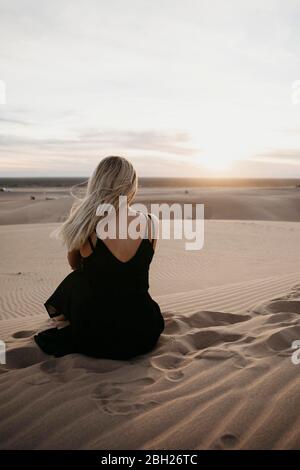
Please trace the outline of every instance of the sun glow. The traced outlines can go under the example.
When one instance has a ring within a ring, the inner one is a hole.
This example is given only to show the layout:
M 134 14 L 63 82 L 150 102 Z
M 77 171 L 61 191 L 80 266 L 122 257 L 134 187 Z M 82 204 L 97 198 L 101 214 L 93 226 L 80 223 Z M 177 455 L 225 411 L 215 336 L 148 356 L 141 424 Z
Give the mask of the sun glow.
M 198 129 L 192 129 L 192 136 L 193 146 L 200 150 L 197 156 L 197 164 L 213 171 L 224 171 L 228 170 L 233 166 L 235 162 L 247 159 L 256 154 L 258 146 L 261 142 L 261 138 L 258 126 L 253 123 L 249 116 L 241 118 L 239 114 L 232 110 L 223 115 L 219 111 L 218 119 L 216 119 L 217 113 L 209 113 L 212 117 L 206 121 L 201 123 Z
M 230 137 L 229 135 L 223 136 L 216 130 L 216 134 L 210 139 L 208 135 L 206 135 L 202 142 L 198 142 L 199 154 L 196 161 L 202 166 L 211 170 L 224 170 L 229 169 L 236 160 L 242 160 L 247 154 L 247 149 L 244 141 L 239 141 L 236 136 Z
M 204 149 L 202 155 L 200 159 L 201 164 L 205 167 L 212 170 L 224 170 L 230 167 L 233 163 L 235 159 L 233 155 L 229 152 L 227 153 L 225 149 L 221 146 L 215 149 L 213 148 Z

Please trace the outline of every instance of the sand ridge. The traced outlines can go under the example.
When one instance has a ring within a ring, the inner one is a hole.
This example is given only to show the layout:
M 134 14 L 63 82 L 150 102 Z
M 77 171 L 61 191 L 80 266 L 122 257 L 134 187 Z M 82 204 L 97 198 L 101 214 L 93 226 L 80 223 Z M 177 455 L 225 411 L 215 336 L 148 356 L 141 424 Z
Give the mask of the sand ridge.
M 12 337 L 14 344 L 7 354 L 7 364 L 0 377 L 1 403 L 0 410 L 1 448 L 19 449 L 34 448 L 38 449 L 51 448 L 125 449 L 136 448 L 146 449 L 181 448 L 191 449 L 260 448 L 294 448 L 300 446 L 300 434 L 295 411 L 300 404 L 299 388 L 299 370 L 291 361 L 291 342 L 300 336 L 300 283 L 288 292 L 288 294 L 260 305 L 244 314 L 196 310 L 189 314 L 164 310 L 166 329 L 157 346 L 150 354 L 126 362 L 94 359 L 75 354 L 58 359 L 50 358 L 39 351 L 32 342 L 32 335 L 43 322 L 32 324 L 29 331 L 29 319 L 21 331 L 16 323 Z M 280 312 L 273 306 L 280 301 Z
M 300 435 L 296 410 L 300 406 L 299 385 L 299 367 L 291 362 L 292 341 L 300 339 L 300 298 L 298 241 L 300 228 L 296 222 L 207 221 L 207 241 L 202 253 L 192 254 L 183 250 L 182 242 L 161 240 L 151 270 L 152 293 L 161 306 L 166 322 L 166 328 L 155 349 L 149 354 L 126 362 L 94 359 L 76 354 L 57 359 L 45 355 L 34 345 L 33 334 L 51 325 L 43 307 L 43 302 L 69 270 L 64 249 L 57 241 L 48 236 L 57 224 L 1 226 L 0 234 L 3 250 L 0 271 L 1 338 L 5 339 L 7 347 L 7 364 L 0 369 L 0 428 L 2 449 L 224 449 L 299 448 Z M 219 243 L 225 239 L 225 247 Z

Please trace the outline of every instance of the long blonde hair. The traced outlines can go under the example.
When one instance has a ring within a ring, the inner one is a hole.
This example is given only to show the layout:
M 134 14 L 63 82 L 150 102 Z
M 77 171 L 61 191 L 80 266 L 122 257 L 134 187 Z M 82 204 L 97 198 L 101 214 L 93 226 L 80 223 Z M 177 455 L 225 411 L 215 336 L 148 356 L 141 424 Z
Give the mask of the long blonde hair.
M 78 199 L 73 205 L 69 217 L 55 233 L 55 235 L 61 237 L 68 250 L 79 249 L 86 242 L 88 238 L 95 229 L 100 217 L 96 215 L 97 208 L 101 204 L 111 204 L 117 209 L 119 200 L 119 196 L 127 196 L 128 202 L 130 202 L 134 196 L 137 188 L 137 176 L 135 170 L 132 165 L 126 158 L 118 156 L 109 156 L 101 160 L 88 181 L 86 193 L 84 199 Z

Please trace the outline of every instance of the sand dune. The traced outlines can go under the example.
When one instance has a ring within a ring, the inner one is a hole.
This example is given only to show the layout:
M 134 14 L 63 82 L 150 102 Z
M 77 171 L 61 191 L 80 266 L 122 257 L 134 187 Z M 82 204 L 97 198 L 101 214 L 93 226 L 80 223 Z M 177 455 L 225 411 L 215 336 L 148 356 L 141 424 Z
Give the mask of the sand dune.
M 77 354 L 55 359 L 43 354 L 35 345 L 32 338 L 36 331 L 49 325 L 42 303 L 68 271 L 64 250 L 49 234 L 56 225 L 50 224 L 34 225 L 2 226 L 0 230 L 2 245 L 0 276 L 1 339 L 5 339 L 7 347 L 7 364 L 1 366 L 0 383 L 0 429 L 2 449 L 173 449 L 300 448 L 300 438 L 297 411 L 300 404 L 299 387 L 299 367 L 291 363 L 292 341 L 300 339 L 299 228 L 298 223 L 266 222 L 208 221 L 206 229 L 206 244 L 203 251 L 193 255 L 183 250 L 182 241 L 160 241 L 151 273 L 152 293 L 161 305 L 166 321 L 166 329 L 157 346 L 151 353 L 127 362 L 91 359 Z
M 0 447 L 13 449 L 72 448 L 99 449 L 154 448 L 199 448 L 294 448 L 300 446 L 300 434 L 295 411 L 300 404 L 298 369 L 291 362 L 291 342 L 300 336 L 300 285 L 275 302 L 281 302 L 280 312 L 271 312 L 274 300 L 243 314 L 198 310 L 194 299 L 194 312 L 188 315 L 165 310 L 166 329 L 158 345 L 151 354 L 126 362 L 90 359 L 76 354 L 58 359 L 49 358 L 39 351 L 32 342 L 32 333 L 44 323 L 40 320 L 32 323 L 27 319 L 22 323 L 13 320 L 15 332 L 11 336 L 11 347 L 7 354 L 7 365 L 0 378 L 1 388 L 0 426 L 2 438 Z M 227 296 L 224 288 L 217 296 Z
M 208 188 L 181 188 L 155 187 L 147 188 L 141 187 L 138 192 L 136 202 L 145 204 L 149 207 L 149 203 L 181 203 L 205 204 L 205 219 L 238 220 L 263 220 L 286 221 L 300 221 L 299 203 L 300 199 L 300 189 L 296 187 L 236 188 L 232 187 Z M 73 202 L 69 189 L 29 188 L 25 190 L 18 189 L 14 192 L 0 193 L 0 225 L 34 223 L 60 222 L 66 218 Z M 35 200 L 31 200 L 31 196 L 35 196 Z

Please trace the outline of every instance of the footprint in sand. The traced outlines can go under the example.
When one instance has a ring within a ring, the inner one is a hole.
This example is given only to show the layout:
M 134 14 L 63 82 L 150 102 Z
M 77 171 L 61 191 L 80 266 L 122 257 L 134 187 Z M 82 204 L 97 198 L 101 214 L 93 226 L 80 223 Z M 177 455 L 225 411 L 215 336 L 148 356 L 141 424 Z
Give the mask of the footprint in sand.
M 158 405 L 160 403 L 154 400 L 151 400 L 147 402 L 132 402 L 128 400 L 117 399 L 113 402 L 109 402 L 108 400 L 102 400 L 101 406 L 99 408 L 106 413 L 112 415 L 126 415 L 135 413 L 141 411 L 145 411 Z
M 164 335 L 167 336 L 173 335 L 181 333 L 181 335 L 183 330 L 186 326 L 186 323 L 182 320 L 179 318 L 176 317 L 172 318 L 167 318 L 165 321 L 165 326 Z
M 140 379 L 125 383 L 102 383 L 95 388 L 90 398 L 95 401 L 99 409 L 109 414 L 115 415 L 120 414 L 131 414 L 141 410 L 145 410 L 158 404 L 155 400 L 148 400 L 146 399 L 142 402 L 139 401 L 140 397 L 139 390 L 143 387 L 151 385 L 154 383 L 154 379 L 149 377 Z
M 242 335 L 238 334 L 233 334 L 223 333 L 215 331 L 209 330 L 201 330 L 203 331 L 198 331 L 188 334 L 188 338 L 190 342 L 194 347 L 195 350 L 205 349 L 214 346 L 224 343 L 228 343 L 235 342 L 242 338 Z
M 172 354 L 163 354 L 156 356 L 151 359 L 151 366 L 163 373 L 166 379 L 173 382 L 181 380 L 184 378 L 184 373 L 183 369 L 189 365 L 194 358 L 187 357 L 180 352 Z
M 299 319 L 298 315 L 294 313 L 285 312 L 283 313 L 279 313 L 275 315 L 270 315 L 270 318 L 267 319 L 265 323 L 268 324 L 280 324 L 283 326 L 288 326 L 293 324 L 299 320 Z
M 233 357 L 233 352 L 225 351 L 220 349 L 216 350 L 215 346 L 225 343 L 235 342 L 241 339 L 243 335 L 235 334 L 230 334 L 218 332 L 210 330 L 196 330 L 198 331 L 193 331 L 185 336 L 187 340 L 184 346 L 184 351 L 188 350 L 189 354 L 184 354 L 179 350 L 173 353 L 161 354 L 151 358 L 151 365 L 156 369 L 160 370 L 168 381 L 175 382 L 182 380 L 184 377 L 184 369 L 190 365 L 193 360 L 205 358 L 208 359 L 225 359 Z
M 221 436 L 220 441 L 221 448 L 228 449 L 232 449 L 237 446 L 237 445 L 239 441 L 238 437 L 233 434 L 229 433 L 228 433 Z
M 300 326 L 288 326 L 290 327 L 283 328 L 278 331 L 274 333 L 266 340 L 266 344 L 268 348 L 277 353 L 281 352 L 285 352 L 286 354 L 290 354 L 291 348 L 293 341 L 300 339 Z
M 111 400 L 117 395 L 121 393 L 122 393 L 123 389 L 120 387 L 114 386 L 110 384 L 102 384 L 95 388 L 93 394 L 93 398 L 97 399 L 106 400 Z
M 274 298 L 272 300 L 259 305 L 254 309 L 253 308 L 253 313 L 258 314 L 264 315 L 269 314 L 273 314 L 271 313 L 278 314 L 289 313 L 300 314 L 300 289 L 298 285 L 293 287 L 293 288 L 290 292 L 283 296 Z
M 19 331 L 12 334 L 12 337 L 16 339 L 20 339 L 32 337 L 36 332 L 32 330 L 21 330 L 23 331 Z
M 166 375 L 166 378 L 168 381 L 175 382 L 182 380 L 184 377 L 184 373 L 181 371 L 172 371 Z
M 235 435 L 231 433 L 228 433 L 224 434 L 215 440 L 211 447 L 212 447 L 213 450 L 225 450 L 234 449 L 238 446 L 239 440 L 239 438 Z
M 182 363 L 183 357 L 179 355 L 171 354 L 164 354 L 153 357 L 151 360 L 151 365 L 161 370 L 168 370 L 175 369 Z
M 268 303 L 270 304 L 266 306 L 267 311 L 271 313 L 295 313 L 299 314 L 300 312 L 300 301 L 298 300 L 278 300 L 280 301 L 275 301 Z
M 249 320 L 251 317 L 248 315 L 243 315 L 211 311 L 201 311 L 193 314 L 186 318 L 186 322 L 187 321 L 190 327 L 197 328 L 204 328 L 214 326 L 220 326 L 233 324 L 243 322 Z
M 146 377 L 128 382 L 120 383 L 122 382 L 108 383 L 104 382 L 95 387 L 92 397 L 95 399 L 113 399 L 117 395 L 121 393 L 128 393 L 129 390 L 135 391 L 142 387 L 151 385 L 154 383 L 154 379 L 150 377 Z
M 12 349 L 7 351 L 6 356 L 6 364 L 7 368 L 12 369 L 20 369 L 24 368 L 29 367 L 42 361 L 45 360 L 45 354 L 38 349 L 34 346 L 23 346 L 25 347 L 20 347 Z
M 57 372 L 57 360 L 53 358 L 50 359 L 44 362 L 40 365 L 40 370 L 48 374 L 55 374 L 53 373 Z

